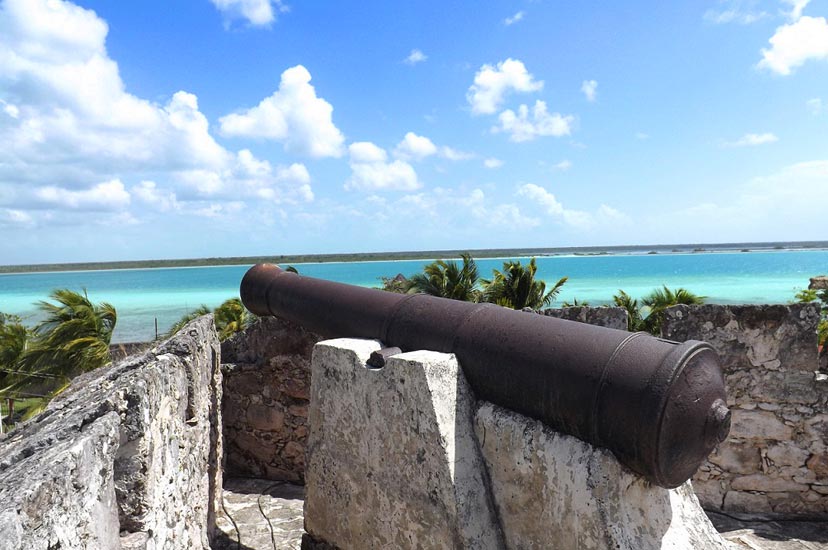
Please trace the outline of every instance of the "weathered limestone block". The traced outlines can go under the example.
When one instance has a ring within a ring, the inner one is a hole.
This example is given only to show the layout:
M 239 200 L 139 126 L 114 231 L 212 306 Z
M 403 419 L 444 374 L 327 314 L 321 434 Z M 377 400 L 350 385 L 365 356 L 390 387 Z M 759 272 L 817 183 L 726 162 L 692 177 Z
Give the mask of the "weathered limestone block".
M 118 431 L 120 420 L 117 412 L 110 412 L 93 420 L 81 431 L 66 439 L 45 439 L 41 443 L 49 446 L 29 458 L 9 463 L 0 473 L 0 550 L 20 549 L 45 550 L 50 548 L 73 549 L 98 548 L 119 548 L 119 525 L 113 474 L 113 459 L 118 446 Z M 4 443 L 0 441 L 0 453 Z
M 817 276 L 809 279 L 809 289 L 816 290 L 828 289 L 828 276 L 822 275 L 824 276 Z
M 314 540 L 345 549 L 395 548 L 468 549 L 503 548 L 503 544 L 485 480 L 485 471 L 474 434 L 473 419 L 474 398 L 453 355 L 422 351 L 392 356 L 383 369 L 369 369 L 365 364 L 371 353 L 381 347 L 376 341 L 340 339 L 323 342 L 314 347 L 306 474 L 305 529 Z
M 193 321 L 170 340 L 143 354 L 79 377 L 40 415 L 0 441 L 0 549 L 59 548 L 120 548 L 119 535 L 123 535 L 124 546 L 143 548 L 208 548 L 215 526 L 215 513 L 221 501 L 221 383 L 218 342 L 211 315 Z
M 299 326 L 279 318 L 268 317 L 259 319 L 253 326 L 222 343 L 222 351 L 224 382 L 223 406 L 224 422 L 224 442 L 226 450 L 226 470 L 229 476 L 251 476 L 267 479 L 302 482 L 304 478 L 304 453 L 307 437 L 307 421 L 310 386 L 310 362 L 313 345 L 321 338 Z
M 658 548 L 691 549 L 724 549 L 728 547 L 716 531 L 701 508 L 689 482 L 672 491 L 657 487 L 623 467 L 609 451 L 596 448 L 573 437 L 555 432 L 539 422 L 491 404 L 483 403 L 477 412 L 475 426 L 485 460 L 507 548 L 649 549 Z
M 616 307 L 598 307 L 577 306 L 571 307 L 548 309 L 542 310 L 541 313 L 547 316 L 585 323 L 593 325 L 622 330 L 627 330 L 628 316 L 627 312 L 624 308 Z
M 818 303 L 785 305 L 700 305 L 694 306 L 680 305 L 666 309 L 662 332 L 665 338 L 678 341 L 693 339 L 708 341 L 719 354 L 725 372 L 756 367 L 771 370 L 779 369 L 813 371 L 817 371 L 817 342 L 816 329 L 820 315 Z

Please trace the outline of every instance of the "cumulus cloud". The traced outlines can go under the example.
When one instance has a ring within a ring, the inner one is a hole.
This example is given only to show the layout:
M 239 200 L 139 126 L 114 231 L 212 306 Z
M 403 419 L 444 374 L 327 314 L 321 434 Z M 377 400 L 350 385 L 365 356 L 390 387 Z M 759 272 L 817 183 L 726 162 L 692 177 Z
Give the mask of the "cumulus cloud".
M 810 0 L 782 0 L 783 3 L 790 6 L 790 11 L 787 16 L 793 21 L 799 20 L 801 16 L 804 9 L 810 2 Z
M 219 122 L 222 134 L 227 136 L 272 139 L 283 142 L 287 151 L 308 155 L 312 157 L 341 157 L 344 136 L 333 123 L 332 117 L 333 108 L 330 103 L 317 96 L 314 87 L 310 85 L 311 75 L 301 64 L 283 71 L 278 91 L 260 102 L 258 106 L 222 117 Z
M 407 64 L 414 65 L 418 63 L 424 62 L 429 58 L 421 50 L 417 49 L 412 49 L 410 53 L 403 61 Z
M 171 209 L 210 194 L 225 201 L 235 196 L 261 196 L 261 188 L 272 188 L 272 194 L 284 200 L 306 200 L 312 197 L 307 178 L 286 177 L 284 169 L 255 158 L 249 151 L 233 152 L 220 145 L 210 133 L 210 125 L 193 94 L 178 90 L 164 103 L 151 102 L 127 92 L 116 63 L 105 50 L 108 25 L 93 12 L 63 0 L 7 0 L 0 4 L 0 91 L 0 139 L 6 146 L 0 149 L 0 185 L 4 196 L 3 207 L 23 211 L 29 208 L 60 210 L 115 210 L 137 205 Z M 131 223 L 137 219 L 127 212 L 119 213 L 120 219 Z M 37 215 L 38 220 L 49 221 L 58 217 Z
M 417 135 L 412 132 L 408 132 L 400 143 L 395 147 L 395 155 L 400 158 L 407 159 L 413 159 L 420 160 L 429 156 L 436 154 L 438 150 L 436 145 L 427 137 Z
M 486 168 L 491 169 L 495 169 L 499 168 L 503 166 L 503 161 L 497 158 L 492 157 L 490 158 L 486 158 L 483 163 Z
M 759 134 L 751 133 L 747 133 L 737 140 L 729 142 L 724 142 L 721 146 L 730 148 L 737 147 L 755 146 L 777 142 L 779 137 L 772 133 L 765 133 Z
M 519 11 L 511 16 L 505 18 L 503 22 L 505 26 L 510 26 L 524 19 L 525 13 L 524 11 Z
M 553 167 L 558 170 L 563 171 L 569 170 L 572 166 L 573 165 L 571 161 L 567 159 L 565 159 L 553 165 L 555 166 Z
M 562 115 L 558 113 L 549 113 L 545 101 L 537 100 L 530 113 L 529 107 L 524 104 L 519 107 L 517 113 L 511 110 L 506 110 L 499 115 L 499 126 L 492 127 L 492 132 L 504 132 L 510 134 L 510 141 L 521 142 L 529 141 L 541 136 L 549 136 L 560 137 L 570 134 L 575 121 L 574 117 L 570 115 Z
M 595 213 L 591 213 L 579 210 L 567 209 L 553 194 L 542 187 L 534 184 L 529 183 L 520 186 L 517 191 L 517 195 L 540 207 L 548 216 L 574 230 L 585 231 L 591 230 L 604 225 L 613 224 L 617 227 L 621 225 L 627 225 L 632 222 L 624 213 L 602 203 Z
M 400 160 L 388 161 L 388 156 L 385 150 L 370 142 L 356 142 L 349 145 L 350 165 L 352 174 L 345 184 L 345 190 L 368 191 L 388 191 L 392 190 L 405 191 L 412 191 L 418 189 L 422 186 L 413 167 L 407 162 Z
M 582 82 L 581 90 L 584 94 L 588 102 L 595 102 L 597 97 L 597 89 L 598 83 L 594 80 L 586 80 Z
M 35 191 L 35 197 L 44 204 L 59 205 L 64 208 L 87 210 L 121 210 L 130 204 L 130 196 L 120 180 L 113 180 L 108 182 L 102 182 L 88 189 L 76 190 L 71 190 L 55 186 L 41 187 Z
M 828 60 L 828 20 L 824 17 L 818 17 L 802 16 L 795 21 L 777 28 L 774 35 L 769 39 L 770 48 L 760 50 L 763 57 L 758 64 L 759 68 L 766 69 L 781 75 L 789 75 L 795 69 L 810 60 Z
M 168 190 L 161 190 L 154 181 L 146 180 L 131 188 L 131 193 L 137 200 L 162 212 L 181 209 L 177 201 L 175 193 Z
M 394 148 L 394 156 L 404 160 L 421 160 L 436 155 L 447 160 L 454 161 L 460 161 L 474 158 L 474 153 L 457 150 L 448 146 L 437 146 L 427 137 L 408 132 L 400 143 Z
M 288 11 L 288 8 L 279 0 L 211 0 L 215 7 L 224 14 L 226 18 L 233 19 L 240 18 L 246 20 L 250 25 L 259 26 L 268 26 L 276 20 L 276 14 L 282 12 Z
M 512 92 L 518 92 L 527 93 L 539 91 L 543 88 L 543 81 L 537 81 L 520 60 L 510 58 L 500 62 L 495 66 L 484 64 L 475 75 L 473 83 L 467 93 L 467 100 L 471 107 L 473 114 L 494 114 L 502 104 L 507 93 Z

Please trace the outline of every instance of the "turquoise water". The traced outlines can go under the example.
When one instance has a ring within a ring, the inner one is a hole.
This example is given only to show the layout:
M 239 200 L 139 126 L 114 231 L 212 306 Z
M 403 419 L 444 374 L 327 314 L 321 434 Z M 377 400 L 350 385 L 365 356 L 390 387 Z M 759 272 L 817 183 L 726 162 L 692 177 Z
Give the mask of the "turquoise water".
M 828 273 L 828 251 L 822 250 L 792 251 L 593 256 L 559 256 L 538 258 L 539 276 L 552 283 L 565 274 L 569 279 L 557 301 L 585 300 L 594 305 L 608 302 L 619 288 L 635 297 L 641 297 L 657 286 L 682 287 L 706 296 L 711 303 L 785 303 L 791 301 L 796 291 L 807 287 L 809 277 Z M 29 324 L 38 321 L 34 302 L 45 299 L 54 288 L 87 289 L 91 300 L 111 302 L 119 312 L 114 342 L 151 340 L 155 334 L 155 318 L 162 333 L 184 314 L 203 304 L 213 308 L 229 297 L 238 296 L 238 285 L 248 266 L 238 266 L 90 271 L 0 275 L 0 311 L 24 316 Z M 296 264 L 301 274 L 364 286 L 377 286 L 381 276 L 410 275 L 420 271 L 428 261 L 415 261 Z M 488 277 L 492 269 L 502 267 L 502 259 L 477 260 L 481 275 Z

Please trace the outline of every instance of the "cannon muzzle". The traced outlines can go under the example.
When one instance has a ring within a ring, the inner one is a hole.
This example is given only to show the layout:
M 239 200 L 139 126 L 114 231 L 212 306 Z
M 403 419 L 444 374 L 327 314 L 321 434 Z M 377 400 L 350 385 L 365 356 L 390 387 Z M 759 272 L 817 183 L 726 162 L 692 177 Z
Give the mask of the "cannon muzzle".
M 715 446 L 726 438 L 730 428 L 730 412 L 727 407 L 722 373 L 712 346 L 701 341 L 672 342 L 641 333 L 631 333 L 512 310 L 497 305 L 462 302 L 420 294 L 404 295 L 301 276 L 266 263 L 251 267 L 242 280 L 240 292 L 244 305 L 256 315 L 275 315 L 297 323 L 324 336 L 371 338 L 406 351 L 424 349 L 455 354 L 469 383 L 477 397 L 544 422 L 552 428 L 613 452 L 620 462 L 659 486 L 673 488 L 688 480 Z

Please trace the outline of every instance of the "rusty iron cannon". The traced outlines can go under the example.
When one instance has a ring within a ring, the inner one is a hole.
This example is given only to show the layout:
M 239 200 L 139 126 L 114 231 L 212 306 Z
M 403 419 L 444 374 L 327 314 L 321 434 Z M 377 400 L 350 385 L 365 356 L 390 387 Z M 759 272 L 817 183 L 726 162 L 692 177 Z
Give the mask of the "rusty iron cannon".
M 324 336 L 371 338 L 406 351 L 424 349 L 455 354 L 477 397 L 542 421 L 552 428 L 613 452 L 620 462 L 659 486 L 673 489 L 689 479 L 716 445 L 727 437 L 730 427 L 730 412 L 727 407 L 723 378 L 715 353 L 709 344 L 697 341 L 675 343 L 643 333 L 631 333 L 507 309 L 498 305 L 462 302 L 420 294 L 403 295 L 297 275 L 270 264 L 259 264 L 248 270 L 241 283 L 241 300 L 256 315 L 275 315 L 297 323 Z

